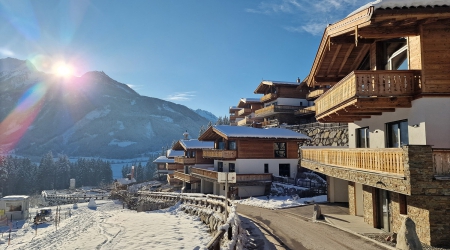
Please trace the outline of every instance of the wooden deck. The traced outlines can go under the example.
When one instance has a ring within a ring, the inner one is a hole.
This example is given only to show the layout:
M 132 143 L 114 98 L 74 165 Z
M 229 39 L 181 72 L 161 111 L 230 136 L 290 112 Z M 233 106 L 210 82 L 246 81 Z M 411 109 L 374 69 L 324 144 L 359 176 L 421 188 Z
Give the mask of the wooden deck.
M 184 181 L 188 183 L 197 183 L 201 180 L 191 175 L 187 174 L 184 173 L 179 171 L 175 171 L 173 175 L 175 176 L 173 177 L 179 180 Z
M 266 173 L 262 174 L 236 174 L 236 179 L 237 183 L 242 182 L 240 183 L 247 182 L 252 182 L 271 181 L 272 179 L 272 174 L 270 173 Z M 201 177 L 205 177 L 205 178 L 213 180 L 217 180 L 218 178 L 218 172 L 216 171 L 209 170 L 197 168 L 191 168 L 191 174 Z
M 174 159 L 175 163 L 181 164 L 183 165 L 194 164 L 196 163 L 196 159 L 194 158 L 179 157 L 175 157 Z
M 258 117 L 264 117 L 272 115 L 278 113 L 293 113 L 300 108 L 299 106 L 279 105 L 271 105 L 255 111 L 255 116 Z
M 241 108 L 243 109 L 239 110 L 237 114 L 239 118 L 240 117 L 245 116 L 251 113 L 253 111 L 249 108 Z
M 268 102 L 277 98 L 277 94 L 272 93 L 268 93 L 270 94 L 267 94 L 260 98 L 260 102 L 265 103 L 263 102 Z
M 203 156 L 204 158 L 223 159 L 234 159 L 236 158 L 237 152 L 236 150 L 228 150 L 210 149 L 203 149 Z
M 320 96 L 324 93 L 325 93 L 326 89 L 319 89 L 315 90 L 307 94 L 306 99 L 308 100 L 312 100 Z

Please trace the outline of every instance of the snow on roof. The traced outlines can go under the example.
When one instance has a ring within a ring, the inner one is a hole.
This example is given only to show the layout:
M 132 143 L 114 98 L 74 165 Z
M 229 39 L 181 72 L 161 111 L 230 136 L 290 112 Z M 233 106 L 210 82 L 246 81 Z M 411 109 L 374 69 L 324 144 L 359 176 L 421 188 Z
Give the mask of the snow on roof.
M 11 196 L 6 196 L 1 198 L 1 200 L 22 200 L 30 198 L 28 197 L 30 196 L 20 195 L 9 195 Z
M 299 85 L 299 83 L 298 82 L 294 82 L 280 81 L 264 80 L 260 83 L 268 85 L 287 84 L 294 85 Z
M 237 126 L 219 125 L 213 127 L 228 137 L 237 137 L 258 138 L 262 138 L 285 139 L 309 139 L 311 138 L 305 135 L 288 129 L 278 128 L 271 128 L 265 129 L 249 127 L 242 126 Z
M 184 155 L 184 151 L 182 150 L 175 150 L 169 149 L 166 154 L 168 158 L 179 157 L 177 156 L 182 156 Z
M 347 16 L 350 16 L 356 13 L 368 8 L 372 6 L 376 9 L 395 8 L 411 7 L 415 7 L 424 6 L 422 7 L 431 6 L 435 6 L 450 5 L 450 2 L 447 0 L 407 0 L 409 1 L 401 0 L 375 0 L 377 1 L 370 2 L 362 6 L 351 13 Z
M 197 139 L 192 139 L 188 140 L 180 140 L 180 142 L 183 146 L 184 148 L 189 149 L 213 149 L 214 147 L 214 142 L 208 141 L 200 141 Z
M 258 103 L 260 102 L 260 98 L 241 98 L 241 99 L 240 101 L 245 103 L 250 102 L 248 103 L 253 102 L 258 102 Z
M 153 161 L 153 163 L 174 163 L 174 159 L 170 159 L 165 156 L 159 156 L 158 158 Z
M 117 181 L 118 182 L 123 185 L 126 185 L 131 183 L 135 183 L 136 181 L 133 177 L 130 181 L 128 178 L 118 178 Z

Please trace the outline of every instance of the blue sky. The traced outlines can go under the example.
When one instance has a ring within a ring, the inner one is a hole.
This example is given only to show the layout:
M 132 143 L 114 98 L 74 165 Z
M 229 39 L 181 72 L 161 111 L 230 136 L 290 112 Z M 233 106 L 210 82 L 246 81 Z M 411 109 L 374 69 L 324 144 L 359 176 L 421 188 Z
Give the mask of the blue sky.
M 154 97 L 185 105 L 193 109 L 199 108 L 213 112 L 217 116 L 228 115 L 228 107 L 236 105 L 241 97 L 261 97 L 252 93 L 262 79 L 292 81 L 306 77 L 310 69 L 324 29 L 328 23 L 336 22 L 369 0 L 275 0 L 271 1 L 165 0 L 156 1 L 144 0 L 122 1 L 100 0 L 52 1 L 0 0 L 0 58 L 9 57 L 31 60 L 40 70 L 51 72 L 53 63 L 64 62 L 73 67 L 75 76 L 94 70 L 103 71 L 115 80 L 127 84 L 142 95 Z

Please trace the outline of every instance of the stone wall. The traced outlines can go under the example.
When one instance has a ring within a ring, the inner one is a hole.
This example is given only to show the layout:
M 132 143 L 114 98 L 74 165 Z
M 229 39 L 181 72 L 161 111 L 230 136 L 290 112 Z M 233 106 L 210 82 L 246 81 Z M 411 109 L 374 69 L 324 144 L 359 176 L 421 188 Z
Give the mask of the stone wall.
M 390 223 L 391 231 L 394 232 L 398 232 L 401 226 L 402 222 L 402 218 L 400 215 L 400 211 L 399 196 L 400 194 L 393 192 L 389 192 L 390 198 L 390 202 L 389 207 L 391 216 L 390 217 Z
M 373 188 L 369 186 L 363 185 L 363 203 L 364 217 L 364 221 L 370 225 L 375 226 L 373 227 L 377 226 L 375 221 L 374 220 L 374 214 L 373 193 Z
M 304 134 L 312 138 L 310 141 L 306 141 L 299 146 L 348 146 L 348 127 L 343 125 L 339 126 L 331 127 L 323 127 L 319 125 L 317 126 L 308 128 L 304 128 L 300 127 L 297 132 Z
M 355 215 L 356 217 L 356 209 L 355 204 L 356 206 L 355 199 L 356 201 L 355 190 L 355 184 L 356 183 L 348 181 L 348 191 L 349 209 L 349 214 L 351 215 Z

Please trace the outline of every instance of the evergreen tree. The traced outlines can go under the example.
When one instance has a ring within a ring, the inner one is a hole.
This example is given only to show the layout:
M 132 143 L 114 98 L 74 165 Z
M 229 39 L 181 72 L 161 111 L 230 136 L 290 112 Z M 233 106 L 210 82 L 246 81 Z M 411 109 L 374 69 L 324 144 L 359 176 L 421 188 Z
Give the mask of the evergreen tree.
M 215 125 L 223 125 L 223 119 L 220 115 L 218 119 L 219 120 L 217 120 Z
M 230 121 L 228 117 L 225 115 L 223 119 L 223 125 L 230 125 Z
M 199 137 L 206 131 L 205 127 L 202 125 L 199 132 Z
M 38 183 L 38 190 L 40 191 L 44 190 L 53 189 L 56 187 L 54 186 L 56 177 L 55 164 L 53 158 L 52 152 L 50 150 L 41 160 L 39 166 L 37 175 Z
M 146 180 L 152 180 L 154 179 L 154 175 L 156 171 L 156 167 L 154 163 L 152 162 L 158 157 L 155 155 L 151 155 L 149 158 L 149 159 L 146 164 L 144 172 L 145 172 Z

